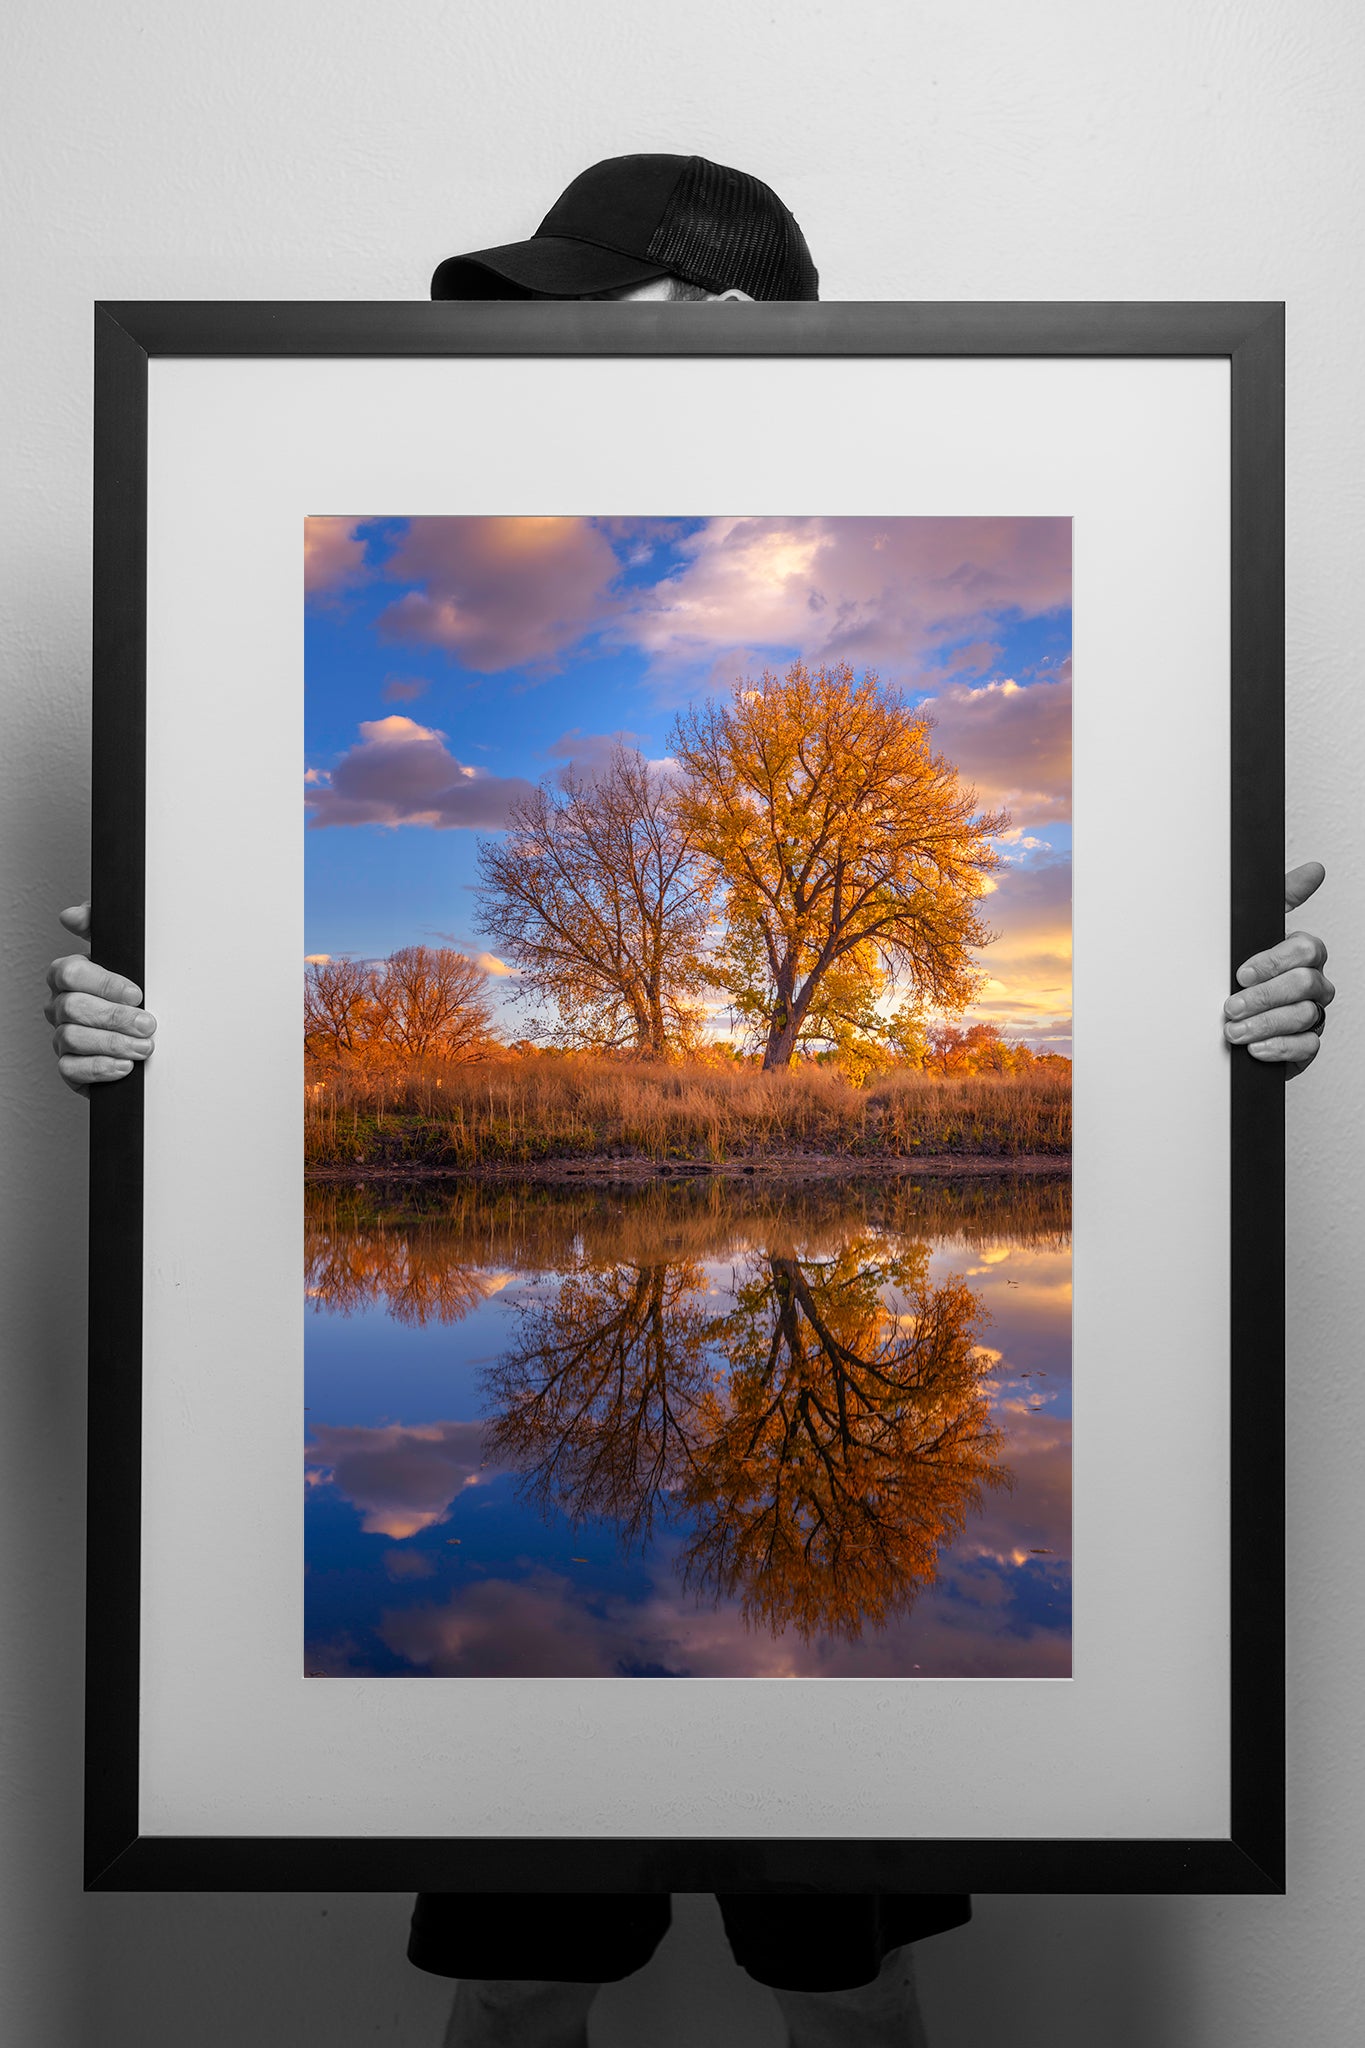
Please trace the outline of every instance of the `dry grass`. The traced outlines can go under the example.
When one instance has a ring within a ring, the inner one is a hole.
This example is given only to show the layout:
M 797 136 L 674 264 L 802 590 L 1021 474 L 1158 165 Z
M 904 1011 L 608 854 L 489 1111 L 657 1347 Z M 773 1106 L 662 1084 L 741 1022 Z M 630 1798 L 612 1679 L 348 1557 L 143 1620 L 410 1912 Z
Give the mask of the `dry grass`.
M 939 1078 L 916 1072 L 895 1073 L 859 1089 L 831 1070 L 807 1066 L 767 1075 L 751 1068 L 635 1063 L 568 1054 L 427 1067 L 403 1077 L 344 1074 L 310 1082 L 305 1115 L 305 1156 L 309 1165 L 426 1165 L 453 1168 L 577 1158 L 722 1161 L 804 1154 L 846 1154 L 857 1160 L 934 1154 L 989 1158 L 1070 1152 L 1070 1069 L 1049 1067 L 1028 1076 Z

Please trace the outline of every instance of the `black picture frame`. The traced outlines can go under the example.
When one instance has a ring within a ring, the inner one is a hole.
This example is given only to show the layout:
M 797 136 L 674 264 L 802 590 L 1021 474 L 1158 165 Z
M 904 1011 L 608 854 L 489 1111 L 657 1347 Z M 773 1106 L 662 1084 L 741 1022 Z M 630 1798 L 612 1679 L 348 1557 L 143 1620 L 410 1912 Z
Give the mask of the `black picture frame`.
M 917 1840 L 149 1837 L 138 1834 L 143 1071 L 91 1099 L 89 1419 L 85 1885 L 90 1889 L 357 1889 L 606 1892 L 682 1890 L 1272 1892 L 1284 1890 L 1283 1251 L 1283 1070 L 1235 1058 L 1231 1078 L 1230 1830 L 1225 1840 Z M 1282 904 L 1284 557 L 1284 313 L 1279 303 L 763 304 L 724 310 L 691 305 L 111 303 L 95 307 L 93 956 L 143 983 L 148 362 L 151 357 L 400 357 L 558 355 L 1167 357 L 1225 359 L 1231 368 L 1231 907 L 1228 972 L 1275 931 Z

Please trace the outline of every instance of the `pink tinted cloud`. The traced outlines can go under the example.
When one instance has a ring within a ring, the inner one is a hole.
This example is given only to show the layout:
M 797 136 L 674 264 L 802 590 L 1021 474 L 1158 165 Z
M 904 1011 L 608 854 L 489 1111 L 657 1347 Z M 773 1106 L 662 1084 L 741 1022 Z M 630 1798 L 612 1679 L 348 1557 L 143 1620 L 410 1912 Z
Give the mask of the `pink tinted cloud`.
M 360 741 L 345 754 L 324 780 L 306 778 L 305 801 L 314 827 L 372 824 L 429 826 L 439 829 L 501 829 L 506 823 L 509 803 L 531 790 L 525 779 L 495 777 L 459 762 L 446 747 L 444 734 L 396 713 L 383 719 L 360 723 Z M 308 778 L 317 778 L 323 771 L 309 770 Z
M 1015 1480 L 1011 1492 L 987 1492 L 956 1540 L 940 1552 L 939 1587 L 924 1594 L 909 1618 L 851 1644 L 831 1640 L 805 1647 L 793 1633 L 775 1637 L 764 1627 L 747 1627 L 736 1603 L 696 1595 L 679 1585 L 675 1542 L 662 1542 L 642 1560 L 653 1582 L 643 1602 L 600 1596 L 592 1574 L 579 1577 L 571 1563 L 542 1567 L 522 1579 L 478 1578 L 442 1600 L 386 1613 L 379 1630 L 388 1647 L 438 1676 L 605 1676 L 644 1667 L 709 1677 L 906 1676 L 916 1662 L 926 1674 L 1066 1676 L 1071 1647 L 1064 1627 L 1022 1626 L 1014 1602 L 1021 1565 L 1064 1573 L 1071 1553 L 1071 1433 L 1068 1419 L 1022 1405 L 1022 1413 L 1009 1413 L 1002 1461 Z M 997 1410 L 1016 1388 L 1036 1392 L 1044 1383 L 1036 1377 L 1018 1381 L 1006 1360 L 998 1357 L 991 1375 Z M 1064 1254 L 1026 1254 L 1021 1270 L 1055 1281 L 1070 1270 Z
M 792 1631 L 779 1636 L 746 1624 L 736 1602 L 713 1603 L 680 1587 L 667 1559 L 657 1559 L 651 1593 L 638 1605 L 614 1598 L 588 1604 L 593 1585 L 544 1569 L 523 1580 L 485 1579 L 471 1582 L 444 1602 L 388 1611 L 378 1631 L 390 1649 L 438 1676 L 610 1676 L 645 1668 L 695 1677 L 904 1677 L 919 1662 L 926 1674 L 1066 1676 L 1070 1665 L 1068 1632 L 1021 1628 L 1010 1612 L 1011 1564 L 994 1556 L 989 1537 L 972 1516 L 958 1543 L 941 1556 L 940 1584 L 948 1599 L 925 1594 L 907 1619 L 850 1643 L 829 1639 L 806 1646 Z M 1057 1478 L 1069 1477 L 1069 1467 L 1058 1463 Z M 1053 1532 L 1040 1524 L 1040 1541 Z
M 456 1497 L 480 1478 L 483 1425 L 476 1422 L 446 1422 L 414 1426 L 391 1425 L 373 1428 L 322 1424 L 313 1429 L 306 1453 L 312 1472 L 328 1479 L 362 1514 L 362 1529 L 401 1541 L 443 1520 Z
M 558 657 L 594 629 L 617 607 L 609 593 L 621 567 L 606 535 L 589 520 L 574 518 L 414 518 L 385 567 L 385 575 L 416 586 L 381 613 L 377 629 L 384 640 L 439 646 L 476 672 L 493 673 L 516 667 L 553 667 Z
M 1071 817 L 1071 688 L 1069 662 L 1060 665 L 1055 678 L 1021 686 L 1008 678 L 978 685 L 948 681 L 924 705 L 935 721 L 933 744 L 975 789 L 982 810 L 1007 810 L 1015 825 L 1000 846 L 1005 857 L 981 910 L 995 937 L 976 957 L 987 979 L 965 1021 L 993 1022 L 1007 1034 L 1068 1051 L 1072 1001 L 1070 861 L 1056 856 L 1030 829 Z
M 380 694 L 384 702 L 413 702 L 430 688 L 429 678 L 391 674 L 385 677 Z
M 1039 680 L 1022 687 L 1011 678 L 979 684 L 948 682 L 924 705 L 935 719 L 934 747 L 956 766 L 964 780 L 976 788 L 982 809 L 1007 808 L 1016 827 L 1068 819 L 1071 813 L 1071 692 L 1069 662 L 1059 669 L 1056 680 Z
M 364 573 L 364 542 L 355 536 L 356 519 L 312 516 L 304 521 L 305 595 L 315 598 L 332 594 L 357 581 Z
M 847 660 L 856 667 L 875 666 L 894 679 L 938 647 L 1014 609 L 1029 617 L 1070 604 L 1071 591 L 1071 522 L 1062 519 L 812 518 L 713 519 L 683 543 L 686 565 L 653 588 L 620 628 L 621 636 L 648 650 L 660 664 L 693 663 L 724 646 L 794 647 L 809 661 Z
M 1002 652 L 1000 644 L 987 640 L 978 640 L 954 650 L 943 659 L 942 666 L 945 672 L 951 675 L 968 674 L 975 675 L 983 673 L 996 664 Z
M 569 1579 L 541 1571 L 524 1581 L 486 1579 L 472 1583 L 444 1606 L 416 1606 L 383 1615 L 378 1633 L 392 1650 L 440 1676 L 609 1676 L 635 1651 L 634 1630 L 608 1614 L 593 1614 L 581 1605 L 582 1597 Z

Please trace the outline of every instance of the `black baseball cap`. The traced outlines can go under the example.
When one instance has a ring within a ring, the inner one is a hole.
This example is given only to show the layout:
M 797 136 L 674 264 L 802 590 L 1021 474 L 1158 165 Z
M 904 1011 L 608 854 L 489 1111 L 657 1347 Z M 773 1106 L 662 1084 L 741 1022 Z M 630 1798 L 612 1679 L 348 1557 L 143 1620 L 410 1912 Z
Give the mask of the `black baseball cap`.
M 670 274 L 711 293 L 735 288 L 758 300 L 816 300 L 819 277 L 797 221 L 769 187 L 756 178 L 696 156 L 637 154 L 606 159 L 574 178 L 530 239 L 444 260 L 430 285 L 432 299 L 576 298 L 630 287 Z

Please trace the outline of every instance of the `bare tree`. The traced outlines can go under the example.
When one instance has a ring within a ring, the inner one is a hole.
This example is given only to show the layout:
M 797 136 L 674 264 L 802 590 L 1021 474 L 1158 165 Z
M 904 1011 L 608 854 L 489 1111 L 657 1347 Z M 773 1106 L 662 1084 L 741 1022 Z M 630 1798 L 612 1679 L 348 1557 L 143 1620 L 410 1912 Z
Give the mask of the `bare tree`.
M 673 787 L 637 751 L 618 742 L 604 771 L 589 781 L 566 771 L 557 788 L 546 784 L 512 806 L 506 838 L 479 842 L 484 925 L 520 972 L 525 990 L 555 1004 L 566 1041 L 603 1047 L 623 1047 L 655 1059 L 691 1042 L 698 1020 L 699 955 L 709 920 L 707 897 L 691 840 L 680 823 Z
M 310 962 L 305 973 L 305 1048 L 307 1056 L 316 1063 L 330 1066 L 339 1065 L 357 1057 L 365 1044 L 367 1013 L 372 997 L 373 970 L 368 963 L 344 959 Z
M 430 1059 L 461 1060 L 480 1056 L 491 1044 L 492 1009 L 486 994 L 487 972 L 467 956 L 449 948 L 434 949 L 419 945 L 400 949 L 389 956 L 373 981 L 371 1042 L 385 1049 L 390 1056 L 408 1064 Z

